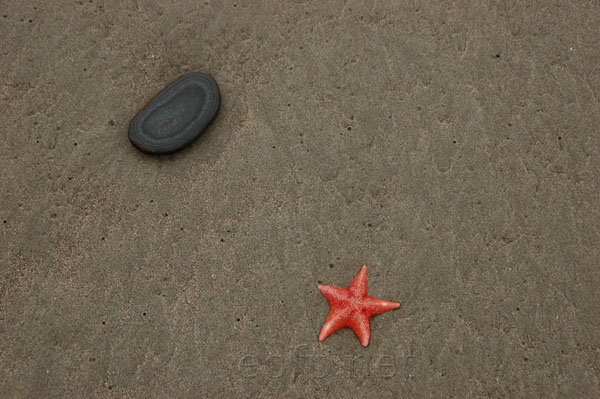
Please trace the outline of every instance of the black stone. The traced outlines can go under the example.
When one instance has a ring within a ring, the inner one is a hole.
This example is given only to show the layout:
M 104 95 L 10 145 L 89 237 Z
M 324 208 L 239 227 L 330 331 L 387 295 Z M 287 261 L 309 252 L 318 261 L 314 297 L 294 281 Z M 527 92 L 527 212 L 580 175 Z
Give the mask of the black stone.
M 211 76 L 201 73 L 190 73 L 180 78 L 163 90 L 138 112 L 129 124 L 129 138 L 133 145 L 143 152 L 154 154 L 164 154 L 178 151 L 198 138 L 215 118 L 218 112 L 220 104 L 220 93 L 217 83 Z

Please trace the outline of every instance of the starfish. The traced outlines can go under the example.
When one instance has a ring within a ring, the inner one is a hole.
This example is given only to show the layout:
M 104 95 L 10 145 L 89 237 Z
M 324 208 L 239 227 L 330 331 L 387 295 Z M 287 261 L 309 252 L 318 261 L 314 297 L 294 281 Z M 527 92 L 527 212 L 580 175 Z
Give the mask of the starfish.
M 341 288 L 330 285 L 319 285 L 318 288 L 328 301 L 330 306 L 330 311 L 319 335 L 319 340 L 323 341 L 330 335 L 336 331 L 344 327 L 348 327 L 352 329 L 364 347 L 369 344 L 370 336 L 370 330 L 369 319 L 373 316 L 400 307 L 400 303 L 388 301 L 376 298 L 370 297 L 367 292 L 367 268 L 364 264 L 361 269 L 347 288 Z

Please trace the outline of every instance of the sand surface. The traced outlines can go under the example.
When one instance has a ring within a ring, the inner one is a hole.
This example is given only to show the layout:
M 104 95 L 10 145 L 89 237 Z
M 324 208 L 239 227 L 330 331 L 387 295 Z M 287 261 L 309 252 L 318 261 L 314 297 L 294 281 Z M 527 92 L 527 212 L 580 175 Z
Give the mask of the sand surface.
M 595 397 L 600 397 L 600 4 L 595 1 L 314 1 L 2 0 L 0 8 L 0 398 L 202 398 Z M 155 158 L 141 153 L 127 141 L 128 122 L 143 104 L 180 75 L 195 70 L 213 75 L 221 87 L 222 105 L 215 122 L 197 142 L 177 154 Z M 321 283 L 347 286 L 362 264 L 368 265 L 370 295 L 402 303 L 400 309 L 372 318 L 372 343 L 364 349 L 349 328 L 339 331 L 321 343 L 316 339 L 329 308 L 316 286 Z

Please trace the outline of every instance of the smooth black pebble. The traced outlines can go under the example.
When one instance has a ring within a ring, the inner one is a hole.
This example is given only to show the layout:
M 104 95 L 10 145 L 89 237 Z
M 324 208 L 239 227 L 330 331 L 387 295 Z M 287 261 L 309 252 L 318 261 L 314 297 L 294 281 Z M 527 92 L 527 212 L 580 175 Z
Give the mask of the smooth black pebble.
M 217 83 L 211 76 L 201 73 L 189 73 L 180 78 L 163 90 L 138 112 L 129 124 L 129 139 L 141 151 L 152 154 L 164 154 L 178 151 L 198 138 L 215 118 L 218 112 L 220 104 L 220 93 Z

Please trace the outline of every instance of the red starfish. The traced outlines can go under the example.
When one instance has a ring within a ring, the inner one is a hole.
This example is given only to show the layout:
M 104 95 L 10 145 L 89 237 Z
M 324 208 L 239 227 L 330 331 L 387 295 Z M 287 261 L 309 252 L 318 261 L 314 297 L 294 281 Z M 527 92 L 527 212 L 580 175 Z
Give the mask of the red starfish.
M 318 288 L 328 301 L 330 306 L 330 312 L 323 326 L 319 336 L 319 340 L 323 341 L 330 335 L 341 328 L 348 327 L 352 329 L 357 336 L 364 347 L 368 345 L 370 338 L 370 328 L 369 321 L 370 317 L 399 307 L 400 303 L 386 301 L 368 296 L 367 289 L 366 265 L 363 265 L 361 269 L 347 288 L 341 288 L 330 285 L 319 285 Z

